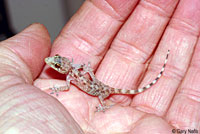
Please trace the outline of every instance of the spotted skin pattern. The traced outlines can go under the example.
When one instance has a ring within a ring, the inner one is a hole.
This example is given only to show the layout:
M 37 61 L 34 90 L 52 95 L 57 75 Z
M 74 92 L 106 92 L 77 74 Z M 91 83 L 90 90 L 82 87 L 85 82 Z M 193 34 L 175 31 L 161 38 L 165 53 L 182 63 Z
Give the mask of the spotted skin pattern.
M 111 95 L 112 94 L 137 94 L 143 92 L 153 86 L 159 80 L 163 73 L 167 62 L 169 53 L 170 51 L 168 50 L 165 60 L 165 61 L 161 70 L 157 77 L 149 84 L 144 87 L 134 90 L 130 90 L 113 88 L 103 83 L 97 79 L 96 78 L 91 67 L 89 62 L 88 65 L 82 64 L 73 64 L 73 58 L 71 62 L 67 57 L 63 57 L 59 55 L 58 54 L 52 57 L 49 57 L 45 58 L 45 61 L 49 66 L 57 71 L 62 74 L 66 74 L 66 86 L 59 87 L 55 86 L 52 88 L 52 94 L 55 93 L 58 95 L 58 92 L 66 90 L 68 90 L 70 86 L 70 82 L 76 86 L 86 93 L 90 95 L 98 97 L 101 103 L 97 108 L 97 111 L 104 111 L 112 106 L 106 106 L 104 99 Z M 90 78 L 85 75 L 89 73 Z

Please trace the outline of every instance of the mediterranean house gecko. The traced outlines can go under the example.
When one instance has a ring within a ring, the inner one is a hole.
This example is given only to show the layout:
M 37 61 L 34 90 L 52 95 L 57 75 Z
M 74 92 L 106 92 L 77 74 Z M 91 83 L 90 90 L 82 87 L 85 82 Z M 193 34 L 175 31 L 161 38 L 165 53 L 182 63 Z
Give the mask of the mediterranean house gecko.
M 56 93 L 57 97 L 58 96 L 58 92 L 61 91 L 68 90 L 70 86 L 70 83 L 72 83 L 86 93 L 90 95 L 98 97 L 100 101 L 100 106 L 96 107 L 98 112 L 100 111 L 104 111 L 112 106 L 106 106 L 104 99 L 111 95 L 112 94 L 135 94 L 140 93 L 148 89 L 154 85 L 159 79 L 162 75 L 165 69 L 166 64 L 168 59 L 168 56 L 170 51 L 168 50 L 165 60 L 165 61 L 161 70 L 157 77 L 149 84 L 144 87 L 140 88 L 136 90 L 129 90 L 123 89 L 113 88 L 103 83 L 97 79 L 96 78 L 91 67 L 90 63 L 89 61 L 88 65 L 82 64 L 74 64 L 73 62 L 73 58 L 71 62 L 68 58 L 58 55 L 58 54 L 52 57 L 49 57 L 45 58 L 45 61 L 49 66 L 57 71 L 62 74 L 66 74 L 66 86 L 59 87 L 55 86 L 52 89 L 52 93 L 50 94 Z M 85 76 L 88 73 L 91 78 L 91 79 Z

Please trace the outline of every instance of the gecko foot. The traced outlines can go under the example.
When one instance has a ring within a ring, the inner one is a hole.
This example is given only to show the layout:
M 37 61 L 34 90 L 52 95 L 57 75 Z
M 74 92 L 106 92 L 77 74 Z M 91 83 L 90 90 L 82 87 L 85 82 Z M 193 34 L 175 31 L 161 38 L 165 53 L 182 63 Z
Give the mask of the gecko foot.
M 49 94 L 53 94 L 56 93 L 56 96 L 59 96 L 58 92 L 59 94 L 59 87 L 55 86 L 51 87 L 53 88 L 49 88 L 53 91 Z
M 60 87 L 55 85 L 56 86 L 54 86 L 51 88 L 49 88 L 53 91 L 49 94 L 53 94 L 56 93 L 56 96 L 59 96 L 59 92 L 62 91 L 70 89 L 69 88 L 69 86 L 64 86 Z
M 112 107 L 114 105 L 105 106 L 107 105 L 103 106 L 100 104 L 98 104 L 100 105 L 96 107 L 96 111 L 94 112 L 102 112 L 100 111 L 104 112 L 108 109 Z

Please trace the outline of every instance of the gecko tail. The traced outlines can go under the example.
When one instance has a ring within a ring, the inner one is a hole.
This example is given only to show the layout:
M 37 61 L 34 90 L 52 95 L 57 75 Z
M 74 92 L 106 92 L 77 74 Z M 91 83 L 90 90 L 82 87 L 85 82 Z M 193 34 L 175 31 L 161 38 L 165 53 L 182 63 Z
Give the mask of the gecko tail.
M 165 61 L 161 70 L 157 77 L 149 84 L 144 87 L 140 88 L 136 90 L 131 90 L 123 89 L 111 88 L 111 93 L 114 94 L 135 94 L 140 93 L 148 89 L 153 86 L 153 85 L 157 83 L 158 79 L 159 80 L 163 73 L 165 69 L 166 64 L 168 60 L 168 56 L 170 52 L 170 50 L 168 50 L 165 60 Z

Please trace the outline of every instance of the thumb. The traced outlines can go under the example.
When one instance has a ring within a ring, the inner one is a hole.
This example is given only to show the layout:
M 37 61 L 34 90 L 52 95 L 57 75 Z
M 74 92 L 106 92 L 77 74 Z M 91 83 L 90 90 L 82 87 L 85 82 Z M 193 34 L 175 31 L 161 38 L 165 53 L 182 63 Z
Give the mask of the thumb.
M 33 24 L 17 35 L 11 38 L 0 43 L 0 133 L 26 133 L 30 134 L 41 133 L 46 133 L 50 134 L 57 133 L 69 133 L 73 134 L 81 133 L 81 129 L 75 122 L 70 115 L 63 106 L 63 105 L 54 99 L 50 96 L 44 93 L 35 87 L 31 85 L 34 79 L 38 76 L 42 69 L 44 65 L 44 58 L 48 56 L 50 51 L 50 38 L 48 33 L 46 29 L 42 25 L 38 24 Z
M 8 75 L 9 74 L 13 74 L 23 78 L 26 82 L 32 82 L 38 75 L 42 69 L 42 68 L 44 64 L 44 58 L 48 56 L 50 52 L 50 47 L 51 47 L 50 43 L 50 38 L 48 32 L 44 26 L 40 24 L 34 24 L 32 25 L 31 25 L 23 31 L 15 36 L 4 41 L 0 42 L 0 76 Z

